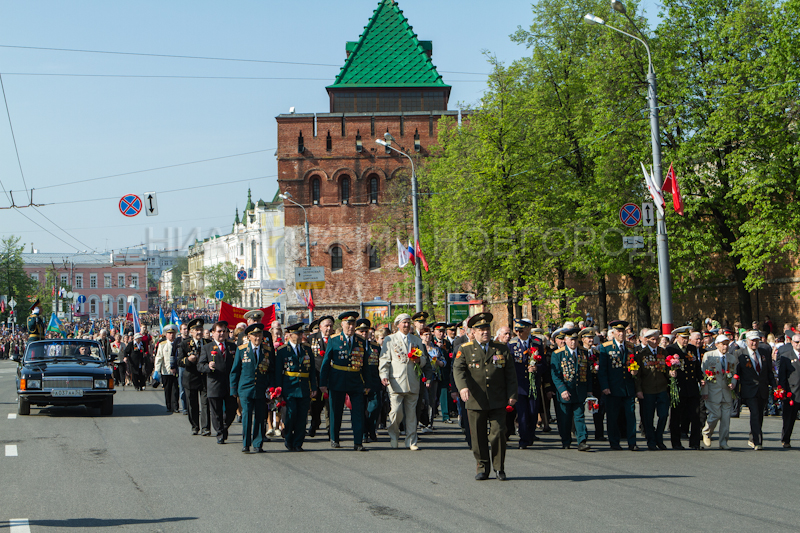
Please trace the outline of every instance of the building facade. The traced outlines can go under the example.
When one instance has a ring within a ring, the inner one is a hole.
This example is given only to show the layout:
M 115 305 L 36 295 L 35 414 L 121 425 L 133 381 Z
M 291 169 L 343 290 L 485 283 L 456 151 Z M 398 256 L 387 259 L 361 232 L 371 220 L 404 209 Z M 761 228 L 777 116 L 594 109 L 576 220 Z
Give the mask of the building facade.
M 445 84 L 431 61 L 432 45 L 430 41 L 419 41 L 396 3 L 391 0 L 381 0 L 358 41 L 345 43 L 346 61 L 334 83 L 326 88 L 330 99 L 330 113 L 282 114 L 276 118 L 278 130 L 278 184 L 281 192 L 288 193 L 302 208 L 285 201 L 286 280 L 291 290 L 295 266 L 306 266 L 304 223 L 307 215 L 310 229 L 311 265 L 325 267 L 326 288 L 313 292 L 318 313 L 354 308 L 360 302 L 381 298 L 388 300 L 396 283 L 404 277 L 397 267 L 397 253 L 389 253 L 397 236 L 374 226 L 380 216 L 387 188 L 395 181 L 407 182 L 410 191 L 411 164 L 408 158 L 374 142 L 389 133 L 394 140 L 393 145 L 418 163 L 428 155 L 437 137 L 438 122 L 444 116 L 458 117 L 458 111 L 447 111 L 450 86 Z M 295 298 L 289 301 L 289 311 L 301 311 L 305 307 Z

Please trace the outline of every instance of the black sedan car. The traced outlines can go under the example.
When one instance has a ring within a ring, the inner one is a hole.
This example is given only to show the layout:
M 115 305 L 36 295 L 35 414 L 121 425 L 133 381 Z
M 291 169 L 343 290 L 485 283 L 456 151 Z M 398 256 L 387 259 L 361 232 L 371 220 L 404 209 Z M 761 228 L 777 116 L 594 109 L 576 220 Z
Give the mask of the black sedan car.
M 63 339 L 47 339 L 29 343 L 17 371 L 18 413 L 22 415 L 29 415 L 31 407 L 84 405 L 99 408 L 101 415 L 107 416 L 113 413 L 114 380 L 105 355 L 99 343 L 93 340 Z

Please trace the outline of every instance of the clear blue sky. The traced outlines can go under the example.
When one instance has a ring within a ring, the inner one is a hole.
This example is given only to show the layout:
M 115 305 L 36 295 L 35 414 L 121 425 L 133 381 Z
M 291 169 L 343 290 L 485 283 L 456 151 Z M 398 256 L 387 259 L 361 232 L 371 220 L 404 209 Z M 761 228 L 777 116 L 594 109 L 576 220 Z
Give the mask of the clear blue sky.
M 213 2 L 205 1 L 36 1 L 0 0 L 0 45 L 59 48 L 249 59 L 324 65 L 305 65 L 165 58 L 40 50 L 0 47 L 0 70 L 25 180 L 37 203 L 57 203 L 37 209 L 0 210 L 1 235 L 16 235 L 43 252 L 118 249 L 146 242 L 149 233 L 162 241 L 168 228 L 170 242 L 156 242 L 157 247 L 181 245 L 199 227 L 201 237 L 230 231 L 236 207 L 243 208 L 249 186 L 255 199 L 271 200 L 276 191 L 276 116 L 294 106 L 298 112 L 328 112 L 326 85 L 331 83 L 345 59 L 345 41 L 356 40 L 378 2 L 374 0 L 284 2 L 264 1 Z M 479 101 L 487 68 L 483 51 L 490 51 L 507 63 L 526 53 L 507 37 L 520 25 L 527 27 L 531 20 L 530 2 L 463 0 L 398 0 L 419 38 L 433 41 L 433 62 L 452 87 L 451 106 Z M 4 106 L 0 105 L 0 179 L 18 204 L 28 203 Z M 122 194 L 158 191 L 160 215 L 127 219 L 119 213 L 118 202 Z M 315 78 L 303 80 L 273 80 L 32 76 L 19 73 L 296 78 Z M 64 186 L 59 184 L 262 150 L 251 155 Z M 653 23 L 658 10 L 656 0 L 646 0 L 642 3 Z M 170 193 L 165 191 L 238 180 L 231 184 Z M 0 192 L 0 207 L 10 205 Z M 21 212 L 54 234 L 40 229 Z M 110 198 L 89 203 L 78 200 Z

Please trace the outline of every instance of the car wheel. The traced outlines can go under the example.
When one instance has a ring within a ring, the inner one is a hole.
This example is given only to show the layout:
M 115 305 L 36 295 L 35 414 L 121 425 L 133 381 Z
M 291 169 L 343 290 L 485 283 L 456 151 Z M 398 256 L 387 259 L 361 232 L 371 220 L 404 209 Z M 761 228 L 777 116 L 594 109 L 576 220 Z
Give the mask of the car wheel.
M 103 416 L 111 416 L 113 413 L 113 397 L 109 397 L 104 400 L 100 408 L 100 414 Z
M 22 397 L 19 397 L 18 402 L 18 414 L 25 416 L 30 414 L 30 404 L 28 400 Z

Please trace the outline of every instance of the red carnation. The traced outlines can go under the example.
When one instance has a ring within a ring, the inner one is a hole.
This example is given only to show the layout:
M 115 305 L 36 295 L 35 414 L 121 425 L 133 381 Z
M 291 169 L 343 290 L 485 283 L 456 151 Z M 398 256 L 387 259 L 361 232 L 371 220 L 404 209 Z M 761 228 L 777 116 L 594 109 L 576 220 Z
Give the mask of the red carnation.
M 791 392 L 787 392 L 786 395 L 787 398 L 789 398 L 793 395 L 792 394 Z
M 512 412 L 514 409 L 514 407 L 510 405 L 507 405 L 506 407 L 506 411 L 508 412 Z
M 740 377 L 736 374 L 734 374 L 733 379 L 738 380 L 739 378 Z
M 791 405 L 789 406 L 793 406 L 794 403 L 793 400 L 790 400 L 789 404 Z
M 270 394 L 270 395 L 274 394 L 275 388 L 276 387 L 270 387 L 268 390 L 268 391 Z
M 424 377 L 421 377 L 422 384 L 423 382 L 424 384 L 427 380 L 426 377 L 422 376 Z
M 323 399 L 326 400 L 328 399 L 328 395 L 329 396 L 327 392 L 323 394 Z

